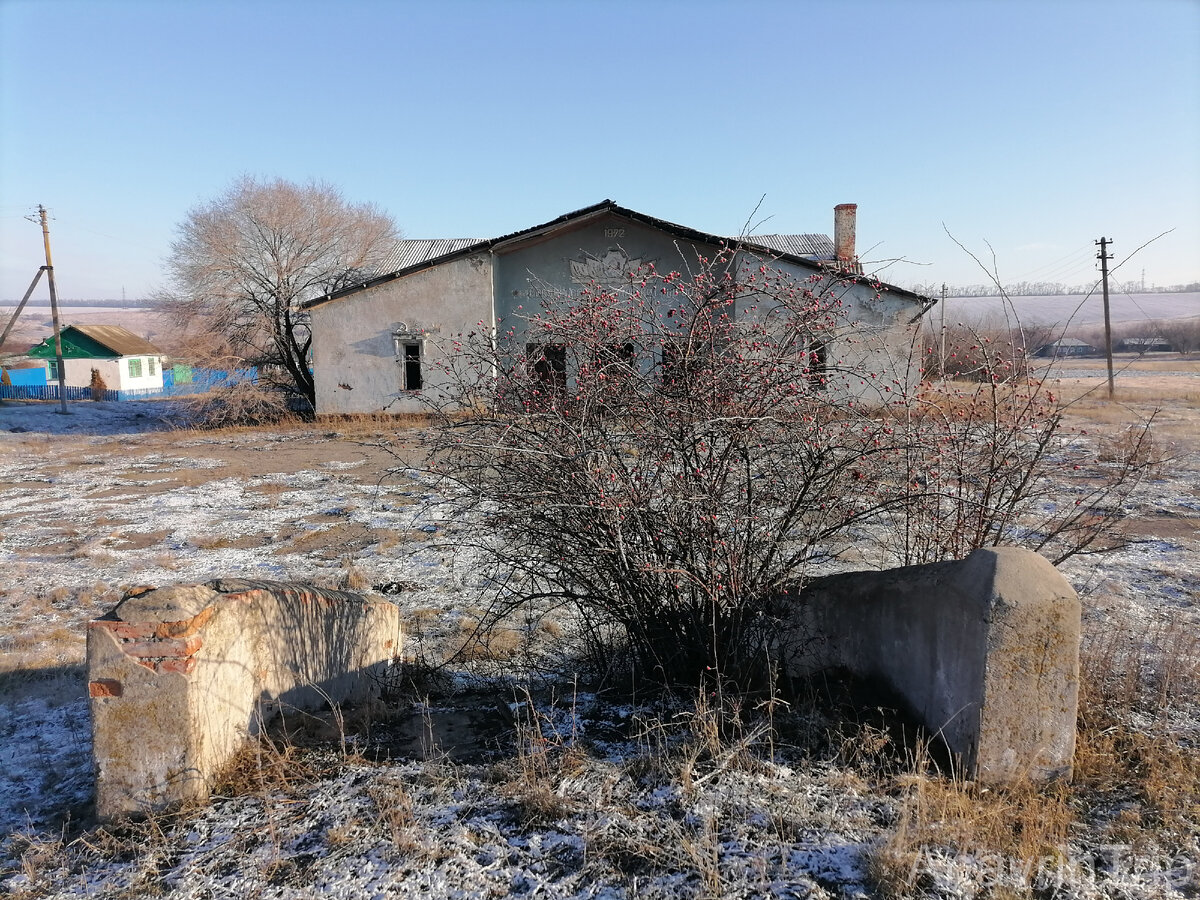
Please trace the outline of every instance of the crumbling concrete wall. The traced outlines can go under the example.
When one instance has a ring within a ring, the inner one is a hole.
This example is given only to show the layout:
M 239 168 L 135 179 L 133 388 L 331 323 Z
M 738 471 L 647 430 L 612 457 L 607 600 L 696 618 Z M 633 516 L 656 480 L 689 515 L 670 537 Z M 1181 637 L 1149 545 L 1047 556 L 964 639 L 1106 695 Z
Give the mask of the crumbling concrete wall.
M 791 672 L 803 675 L 838 666 L 858 675 L 879 680 L 903 697 L 926 727 L 941 736 L 968 776 L 989 783 L 1003 783 L 1026 777 L 1038 780 L 1070 777 L 1075 739 L 1079 670 L 1080 605 L 1076 593 L 1050 562 L 1035 553 L 1017 548 L 993 548 L 974 551 L 965 560 L 833 576 L 815 582 L 800 597 L 780 649 Z
M 125 598 L 108 616 L 89 623 L 88 661 L 98 818 L 105 820 L 207 797 L 212 779 L 260 726 L 284 708 L 315 709 L 329 703 L 364 700 L 377 691 L 383 671 L 401 651 L 400 613 L 394 604 L 367 600 L 358 595 L 271 582 L 224 579 L 201 585 L 175 586 Z

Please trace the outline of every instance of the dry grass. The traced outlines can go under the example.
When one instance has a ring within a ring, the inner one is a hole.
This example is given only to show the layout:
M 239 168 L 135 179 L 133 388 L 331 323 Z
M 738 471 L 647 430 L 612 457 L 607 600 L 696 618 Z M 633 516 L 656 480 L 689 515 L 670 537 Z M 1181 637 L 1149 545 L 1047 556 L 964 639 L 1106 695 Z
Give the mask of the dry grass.
M 22 592 L 12 593 L 0 591 L 2 602 L 22 606 L 24 617 L 8 621 L 0 630 L 0 696 L 13 697 L 34 694 L 50 699 L 79 697 L 83 690 L 83 677 L 80 666 L 84 659 L 85 633 L 83 628 L 65 621 L 64 617 L 91 617 L 104 611 L 120 600 L 122 592 L 115 586 L 99 581 L 78 589 L 59 588 L 43 593 Z M 42 616 L 51 622 L 35 630 L 28 629 L 28 620 Z
M 275 548 L 276 555 L 298 554 L 340 560 L 345 558 L 348 552 L 353 553 L 377 543 L 386 532 L 354 521 L 346 521 L 344 516 L 324 518 L 324 522 L 335 521 L 328 527 L 314 527 L 290 536 L 285 528 L 277 537 L 278 541 L 287 540 L 288 544 Z
M 516 725 L 517 733 L 517 756 L 515 762 L 504 770 L 509 774 L 501 789 L 501 794 L 513 800 L 522 819 L 528 827 L 549 825 L 582 809 L 581 803 L 570 796 L 565 786 L 587 769 L 587 758 L 577 743 L 575 734 L 563 735 L 554 729 L 548 717 L 537 709 L 530 695 L 526 692 L 524 702 L 520 704 Z
M 173 571 L 179 568 L 181 563 L 179 559 L 173 552 L 167 551 L 154 554 L 149 561 L 154 566 L 169 571 Z
M 1174 713 L 1194 714 L 1200 707 L 1200 631 L 1179 615 L 1165 618 L 1148 630 L 1132 633 L 1118 629 L 1095 627 L 1086 631 L 1081 662 L 1080 724 L 1076 756 L 1076 783 L 1090 813 L 1115 842 L 1138 846 L 1155 840 L 1170 843 L 1176 835 L 1200 833 L 1200 755 L 1193 744 L 1173 726 Z
M 1126 376 L 1116 375 L 1114 397 L 1108 397 L 1107 378 L 1102 364 L 1095 377 L 1076 377 L 1057 379 L 1050 382 L 1066 403 L 1064 412 L 1068 422 L 1077 428 L 1107 431 L 1122 431 L 1132 423 L 1155 416 L 1155 434 L 1160 440 L 1184 441 L 1187 448 L 1195 438 L 1200 402 L 1200 359 L 1187 362 L 1187 374 Z M 1134 362 L 1130 367 L 1137 370 L 1144 364 Z
M 218 775 L 213 784 L 213 794 L 220 796 L 249 796 L 264 797 L 274 793 L 289 794 L 304 786 L 334 773 L 343 761 L 342 757 L 314 753 L 293 740 L 294 735 L 281 734 L 279 723 L 274 723 L 270 731 L 248 740 Z
M 372 781 L 365 792 L 375 806 L 376 824 L 382 826 L 396 852 L 407 857 L 423 854 L 427 849 L 423 840 L 424 835 L 415 818 L 412 798 L 401 781 L 390 775 Z
M 272 541 L 272 536 L 266 533 L 254 533 L 240 536 L 216 535 L 201 536 L 190 539 L 189 543 L 201 551 L 213 551 L 223 549 L 250 549 L 270 545 Z
M 371 588 L 371 580 L 355 564 L 352 558 L 347 556 L 341 559 L 342 574 L 338 584 L 339 590 L 354 591 L 364 591 Z
M 1133 372 L 1191 376 L 1200 375 L 1200 358 L 1188 356 L 1166 355 L 1150 357 L 1118 353 L 1114 357 L 1114 372 L 1118 379 L 1121 372 Z M 1107 377 L 1107 361 L 1102 358 L 1085 358 L 1083 359 L 1060 359 L 1051 366 L 1040 366 L 1038 374 L 1052 375 L 1056 372 L 1066 369 L 1075 370 L 1090 370 L 1096 373 L 1097 377 Z
M 284 428 L 304 420 L 289 409 L 286 394 L 248 381 L 243 381 L 222 388 L 187 396 L 179 400 L 183 421 L 189 430 L 202 431 L 244 426 Z
M 1045 865 L 1057 865 L 1067 854 L 1067 840 L 1074 820 L 1070 789 L 1063 785 L 1036 785 L 1025 782 L 999 789 L 988 789 L 963 779 L 914 773 L 896 778 L 894 789 L 900 795 L 898 819 L 890 836 L 871 854 L 870 869 L 872 879 L 883 896 L 904 897 L 920 893 L 921 857 L 931 847 L 957 855 L 996 857 L 1017 861 L 1019 867 L 1031 871 Z
M 891 834 L 871 855 L 871 876 L 884 896 L 905 897 L 922 893 L 922 856 L 929 851 L 990 858 L 1005 872 L 1019 875 L 1009 887 L 1015 896 L 1035 896 L 1031 874 L 1056 870 L 1068 857 L 1068 840 L 1086 826 L 1099 844 L 1127 847 L 1134 854 L 1177 849 L 1200 834 L 1200 753 L 1169 723 L 1173 711 L 1193 711 L 1200 706 L 1200 634 L 1179 616 L 1141 634 L 1100 626 L 1085 633 L 1081 662 L 1081 697 L 1073 782 L 1044 785 L 1025 783 L 988 789 L 963 779 L 932 774 L 923 762 L 893 777 L 885 789 L 899 796 L 898 820 Z M 867 734 L 864 741 L 880 752 L 884 747 Z
M 290 434 L 318 432 L 327 437 L 397 441 L 398 437 L 401 445 L 414 447 L 420 445 L 420 431 L 429 425 L 429 417 L 421 414 L 394 414 L 364 414 L 324 415 L 310 421 L 294 414 L 266 424 L 262 423 L 229 421 L 207 425 L 185 421 L 172 432 L 157 437 L 161 442 L 171 445 L 190 436 L 208 439 L 227 437 L 239 437 L 261 434 L 266 426 L 272 434 Z
M 1108 396 L 1106 383 L 1082 379 L 1070 379 L 1060 382 L 1058 387 L 1062 390 L 1071 416 L 1097 424 L 1118 425 L 1127 424 L 1132 413 L 1168 406 L 1200 408 L 1200 386 L 1191 381 L 1173 378 L 1118 382 L 1112 399 Z
M 339 432 L 350 434 L 359 434 L 364 433 L 393 435 L 397 432 L 414 432 L 429 426 L 432 421 L 431 415 L 415 413 L 390 414 L 384 413 L 359 413 L 355 414 L 323 415 L 316 418 L 316 423 L 322 427 L 336 426 Z
M 457 625 L 457 633 L 450 638 L 448 658 L 462 663 L 481 662 L 503 662 L 512 660 L 528 649 L 529 642 L 527 634 L 523 630 L 507 625 L 499 624 L 484 626 L 478 618 L 468 615 L 460 618 Z
M 280 495 L 294 490 L 293 486 L 283 482 L 267 481 L 253 484 L 247 487 L 247 490 L 252 491 L 276 498 Z

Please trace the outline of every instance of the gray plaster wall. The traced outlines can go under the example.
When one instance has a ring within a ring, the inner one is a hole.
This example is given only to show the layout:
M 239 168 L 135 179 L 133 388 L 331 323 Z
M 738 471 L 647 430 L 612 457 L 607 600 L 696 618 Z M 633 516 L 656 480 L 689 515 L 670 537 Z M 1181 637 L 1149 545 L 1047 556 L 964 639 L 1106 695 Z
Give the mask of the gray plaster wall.
M 910 299 L 891 294 L 864 277 L 852 280 L 816 274 L 810 269 L 784 260 L 765 258 L 743 250 L 738 265 L 743 280 L 764 266 L 787 274 L 797 286 L 806 287 L 819 296 L 835 299 L 840 303 L 830 341 L 826 346 L 828 373 L 825 386 L 834 399 L 848 397 L 882 403 L 894 402 L 903 391 L 919 382 L 919 326 L 915 321 L 920 307 Z M 774 305 L 770 298 L 751 293 L 739 301 L 738 318 L 745 319 L 756 316 L 768 320 Z
M 1032 551 L 1009 547 L 976 550 L 964 560 L 872 572 L 849 573 L 818 580 L 798 599 L 779 647 L 790 672 L 801 676 L 835 666 L 882 682 L 903 697 L 928 729 L 941 735 L 968 775 L 990 783 L 1003 783 L 1026 777 L 1039 780 L 1070 777 L 1074 749 L 1079 680 L 1080 605 L 1076 593 L 1049 561 Z
M 611 253 L 625 258 L 630 268 L 652 264 L 658 272 L 698 272 L 701 266 L 699 256 L 711 258 L 719 251 L 715 246 L 678 239 L 671 235 L 618 215 L 607 214 L 577 223 L 575 227 L 556 231 L 548 237 L 530 237 L 508 246 L 501 245 L 496 248 L 496 313 L 504 322 L 515 324 L 540 310 L 542 299 L 559 300 L 576 294 L 588 282 L 575 280 L 572 264 L 588 267 L 588 275 L 596 273 Z M 668 297 L 661 302 L 663 311 L 673 304 Z
M 492 258 L 488 252 L 446 262 L 312 307 L 313 363 L 317 415 L 385 412 L 414 413 L 426 410 L 418 394 L 403 390 L 402 365 L 397 359 L 392 334 L 399 329 L 418 337 L 422 345 L 424 385 L 428 400 L 438 398 L 438 367 L 459 336 L 478 330 L 481 320 L 488 329 L 492 321 Z
M 592 272 L 602 270 L 604 261 L 625 259 L 629 268 L 653 266 L 661 274 L 676 270 L 686 275 L 698 272 L 721 251 L 717 245 L 681 239 L 616 214 L 606 214 L 550 236 L 525 239 L 508 248 L 498 247 L 495 280 L 497 314 L 502 317 L 501 334 L 516 331 L 507 341 L 516 353 L 523 349 L 527 319 L 541 311 L 543 301 L 575 296 L 582 286 L 572 271 L 592 263 Z M 815 292 L 832 291 L 841 301 L 841 324 L 828 349 L 831 370 L 854 371 L 853 377 L 830 377 L 830 388 L 842 395 L 888 402 L 915 381 L 913 342 L 918 331 L 911 322 L 919 308 L 910 300 L 879 291 L 866 278 L 857 283 L 835 282 L 810 268 L 742 250 L 729 267 L 743 278 L 763 266 L 785 273 L 798 285 L 810 285 Z M 740 300 L 735 314 L 741 319 L 768 314 L 772 305 L 753 295 Z M 668 294 L 660 297 L 656 312 L 661 317 L 678 301 Z

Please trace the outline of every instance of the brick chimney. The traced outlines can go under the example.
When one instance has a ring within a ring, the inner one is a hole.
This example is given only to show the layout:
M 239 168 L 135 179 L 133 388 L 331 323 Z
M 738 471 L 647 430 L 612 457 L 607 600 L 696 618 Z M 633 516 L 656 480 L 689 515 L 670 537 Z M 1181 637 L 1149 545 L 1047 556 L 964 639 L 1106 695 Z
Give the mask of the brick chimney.
M 851 203 L 843 203 L 834 207 L 834 247 L 836 260 L 845 263 L 852 263 L 856 261 L 856 216 L 857 204 Z

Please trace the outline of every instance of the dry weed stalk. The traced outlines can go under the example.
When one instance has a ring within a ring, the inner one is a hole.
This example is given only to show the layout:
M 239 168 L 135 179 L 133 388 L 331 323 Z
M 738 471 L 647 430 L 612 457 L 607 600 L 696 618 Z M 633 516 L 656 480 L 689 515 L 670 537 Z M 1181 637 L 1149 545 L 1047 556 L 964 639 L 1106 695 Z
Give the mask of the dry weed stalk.
M 502 791 L 516 801 L 525 820 L 531 824 L 550 824 L 583 809 L 581 802 L 568 796 L 569 784 L 586 769 L 586 759 L 576 740 L 574 729 L 575 716 L 572 710 L 572 729 L 566 736 L 556 729 L 549 714 L 538 709 L 527 687 L 517 707 L 516 727 L 517 755 L 515 766 L 515 777 L 510 779 Z
M 1200 755 L 1187 735 L 1179 733 L 1173 720 L 1176 714 L 1191 715 L 1200 707 L 1200 633 L 1180 614 L 1172 615 L 1139 632 L 1097 628 L 1085 630 L 1081 663 L 1080 729 L 1077 742 L 1075 780 L 1095 816 L 1109 819 L 1103 825 L 1113 840 L 1138 846 L 1158 841 L 1169 847 L 1186 834 L 1200 834 Z M 1120 809 L 1114 817 L 1109 810 Z
M 258 737 L 247 741 L 221 773 L 214 786 L 214 794 L 227 797 L 250 796 L 266 797 L 274 792 L 291 792 L 303 784 L 310 783 L 319 777 L 321 769 L 315 765 L 311 755 L 292 743 L 274 739 L 261 733 Z
M 1041 863 L 1060 860 L 1067 853 L 1067 842 L 1074 817 L 1068 789 L 1061 785 L 1036 785 L 1026 781 L 1000 788 L 985 788 L 961 778 L 929 775 L 918 772 L 895 779 L 901 795 L 898 822 L 889 837 L 875 851 L 872 866 L 880 887 L 896 895 L 906 895 L 915 885 L 910 881 L 917 868 L 916 861 L 926 848 L 937 847 L 955 854 L 997 855 L 1033 870 Z
M 337 586 L 338 590 L 353 591 L 365 591 L 371 588 L 370 578 L 357 567 L 352 557 L 343 556 L 341 560 L 342 573 Z
M 385 827 L 390 841 L 397 852 L 407 856 L 425 850 L 419 836 L 412 797 L 399 779 L 391 777 L 383 777 L 374 780 L 365 791 L 375 807 L 377 823 Z
M 1068 856 L 1068 840 L 1082 824 L 1094 830 L 1096 842 L 1129 847 L 1132 853 L 1176 852 L 1200 833 L 1200 755 L 1172 722 L 1173 713 L 1194 710 L 1200 700 L 1200 635 L 1179 615 L 1139 633 L 1105 627 L 1086 630 L 1081 661 L 1081 698 L 1073 783 L 1040 786 L 1025 782 L 990 790 L 960 777 L 932 775 L 927 757 L 918 754 L 909 768 L 889 777 L 892 789 L 900 794 L 899 818 L 893 832 L 876 849 L 871 860 L 872 877 L 881 894 L 899 897 L 920 893 L 921 855 L 930 850 L 1002 860 L 1002 868 L 1027 888 L 1034 873 L 1059 867 Z M 888 742 L 868 729 L 864 742 L 877 750 Z

